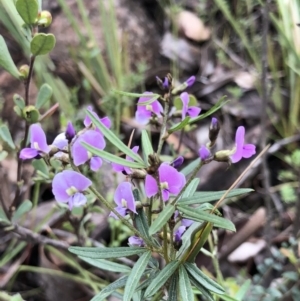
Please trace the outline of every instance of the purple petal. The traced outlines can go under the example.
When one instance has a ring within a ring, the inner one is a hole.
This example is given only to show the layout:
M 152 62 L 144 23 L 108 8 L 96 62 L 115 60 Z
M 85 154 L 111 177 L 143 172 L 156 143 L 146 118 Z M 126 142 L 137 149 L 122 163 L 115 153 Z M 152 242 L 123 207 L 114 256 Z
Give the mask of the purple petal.
M 122 201 L 126 201 L 126 208 L 135 213 L 136 213 L 136 208 L 135 201 L 132 190 L 132 185 L 128 182 L 127 182 L 120 183 L 115 192 L 114 199 L 115 203 L 120 206 L 123 206 L 124 208 Z
M 145 179 L 145 192 L 147 197 L 151 197 L 158 193 L 158 188 L 156 180 L 150 175 L 147 175 Z
M 39 151 L 35 149 L 31 148 L 25 148 L 21 150 L 19 157 L 24 160 L 28 159 L 32 159 L 35 158 L 39 155 Z
M 44 153 L 48 153 L 50 150 L 46 140 L 46 136 L 43 130 L 39 124 L 32 124 L 30 127 L 30 136 L 31 148 L 34 148 L 43 151 Z
M 162 111 L 163 113 L 163 108 L 159 101 L 157 100 L 155 100 L 152 104 L 151 102 L 152 110 L 157 116 L 161 116 Z
M 182 120 L 184 120 L 186 116 L 187 111 L 188 111 L 189 95 L 187 92 L 184 92 L 180 94 L 180 97 L 183 105 L 182 108 Z
M 189 115 L 191 117 L 196 117 L 200 114 L 201 110 L 202 109 L 194 106 L 190 107 L 189 107 L 187 111 L 187 115 Z
M 176 231 L 174 237 L 175 242 L 179 242 L 180 241 L 182 236 L 186 229 L 186 227 L 184 226 L 180 226 Z
M 87 201 L 87 199 L 85 195 L 81 193 L 77 192 L 79 193 L 75 193 L 71 198 L 70 196 L 69 203 L 69 208 L 71 211 L 73 207 L 79 207 L 84 205 Z
M 114 208 L 120 215 L 124 217 L 124 215 L 125 217 L 127 212 L 127 208 L 120 206 Z M 112 212 L 108 215 L 111 217 L 115 218 L 116 219 L 120 219 Z
M 180 157 L 177 157 L 174 161 L 170 163 L 170 165 L 177 169 L 179 167 L 183 164 L 184 160 L 183 156 L 178 156 Z
M 188 86 L 189 87 L 193 85 L 196 79 L 196 77 L 194 76 L 192 76 L 185 81 L 185 82 Z
M 65 136 L 68 141 L 71 142 L 74 137 L 75 137 L 76 133 L 72 123 L 69 121 L 67 125 Z
M 236 162 L 240 161 L 243 155 L 244 138 L 245 134 L 245 128 L 242 126 L 238 127 L 238 128 L 236 132 L 235 143 L 236 150 L 235 152 L 231 157 L 231 159 L 232 163 L 236 163 Z
M 182 219 L 181 224 L 183 226 L 188 227 L 192 225 L 194 221 L 192 220 L 186 219 Z
M 139 146 L 135 146 L 131 149 L 133 153 L 137 154 L 139 149 Z M 133 162 L 134 160 L 134 159 L 127 155 L 126 158 L 126 160 Z
M 146 110 L 146 109 L 141 110 L 140 108 L 140 110 L 138 109 L 135 114 L 135 117 L 136 121 L 142 125 L 146 125 L 149 121 L 149 120 L 151 117 L 151 112 Z
M 140 247 L 144 246 L 144 242 L 143 239 L 139 238 L 141 237 L 134 236 L 130 236 L 132 237 L 129 237 L 128 241 L 129 245 L 134 246 L 140 246 Z
M 217 127 L 218 125 L 218 119 L 214 117 L 212 117 L 211 122 L 211 126 L 213 127 Z
M 62 133 L 58 135 L 54 140 L 52 144 L 52 145 L 57 147 L 57 148 L 61 150 L 68 145 L 68 139 L 67 141 L 65 133 Z
M 87 114 L 83 122 L 85 126 L 85 127 L 89 127 L 92 123 L 92 122 L 89 116 Z M 94 109 L 90 106 L 88 106 L 87 109 L 89 111 L 93 113 L 94 113 L 93 110 Z
M 164 78 L 163 87 L 166 89 L 170 88 L 169 87 L 169 81 L 167 77 Z
M 93 156 L 90 161 L 90 166 L 91 170 L 96 172 L 96 171 L 100 170 L 99 169 L 102 165 L 102 159 L 99 157 Z
M 256 154 L 256 146 L 252 144 L 245 144 L 243 147 L 243 158 L 249 158 Z
M 168 190 L 167 189 L 163 189 L 162 191 L 162 195 L 163 201 L 165 201 L 169 200 L 170 194 Z
M 111 163 L 113 170 L 117 172 L 123 172 L 124 170 L 124 166 L 116 163 Z
M 205 146 L 201 146 L 201 147 L 198 152 L 199 154 L 199 156 L 203 162 L 204 161 L 207 160 L 210 156 L 210 151 Z
M 105 118 L 100 119 L 100 121 L 105 127 L 109 129 L 111 126 L 111 120 L 107 117 L 103 117 Z

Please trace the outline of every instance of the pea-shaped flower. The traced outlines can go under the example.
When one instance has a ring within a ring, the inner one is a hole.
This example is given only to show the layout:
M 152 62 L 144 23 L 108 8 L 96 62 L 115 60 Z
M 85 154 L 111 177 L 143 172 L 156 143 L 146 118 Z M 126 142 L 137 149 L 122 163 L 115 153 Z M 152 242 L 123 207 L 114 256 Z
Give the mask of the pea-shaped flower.
M 159 177 L 159 182 L 162 192 L 163 201 L 167 201 L 169 199 L 170 193 L 176 195 L 178 194 L 185 184 L 186 182 L 185 176 L 179 172 L 173 167 L 166 163 L 162 163 L 158 169 Z M 153 176 L 147 174 L 145 181 L 145 191 L 148 198 L 157 194 L 159 190 L 157 182 Z
M 56 200 L 63 203 L 68 203 L 70 210 L 74 207 L 78 207 L 84 205 L 87 201 L 86 197 L 83 192 L 86 191 L 88 187 L 92 185 L 92 182 L 87 178 L 81 174 L 77 172 L 69 170 L 64 171 L 59 173 L 55 175 L 52 184 L 52 191 L 54 195 Z
M 30 127 L 30 148 L 25 148 L 21 150 L 20 154 L 20 158 L 24 160 L 29 159 L 38 158 L 43 155 L 49 153 L 50 149 L 48 145 L 46 140 L 46 136 L 43 130 L 39 124 L 32 124 Z
M 92 107 L 90 106 L 87 107 L 87 108 L 94 116 L 99 121 L 106 127 L 109 128 L 111 127 L 111 120 L 107 117 L 101 118 L 94 112 Z M 92 121 L 88 115 L 86 115 L 86 116 L 83 123 L 84 123 L 85 127 L 90 127 L 92 123 Z M 100 129 L 97 128 L 96 130 L 101 132 Z
M 191 117 L 195 117 L 198 116 L 201 111 L 201 109 L 195 106 L 194 106 L 189 107 L 188 105 L 190 100 L 189 98 L 189 94 L 186 92 L 182 92 L 180 96 L 183 105 L 182 108 L 182 120 L 184 120 L 186 116 L 187 115 Z

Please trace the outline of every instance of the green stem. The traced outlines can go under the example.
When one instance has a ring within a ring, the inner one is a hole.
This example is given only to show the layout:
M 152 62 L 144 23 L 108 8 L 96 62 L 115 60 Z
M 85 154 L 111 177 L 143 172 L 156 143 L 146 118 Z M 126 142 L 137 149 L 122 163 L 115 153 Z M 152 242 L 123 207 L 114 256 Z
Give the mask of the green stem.
M 157 151 L 157 155 L 159 156 L 161 152 L 164 141 L 164 136 L 166 131 L 167 125 L 168 116 L 169 110 L 169 99 L 165 100 L 164 114 L 163 121 L 160 134 L 159 143 Z
M 212 233 L 208 238 L 208 242 L 211 254 L 212 254 L 212 261 L 216 274 L 218 282 L 218 283 L 223 284 L 224 282 L 223 276 L 220 267 L 219 262 L 217 256 L 217 243 L 214 244 L 212 238 Z
M 38 180 L 35 184 L 34 188 L 32 201 L 33 205 L 33 209 L 34 208 L 37 206 L 39 197 L 40 189 L 41 182 L 39 181 Z

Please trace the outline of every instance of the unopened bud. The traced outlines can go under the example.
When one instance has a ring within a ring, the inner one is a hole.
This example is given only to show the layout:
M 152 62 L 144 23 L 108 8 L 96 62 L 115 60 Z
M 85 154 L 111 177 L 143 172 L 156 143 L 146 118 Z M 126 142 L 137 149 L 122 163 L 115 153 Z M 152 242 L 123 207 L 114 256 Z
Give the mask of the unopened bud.
M 30 106 L 26 106 L 23 110 L 23 116 L 26 121 L 31 124 L 36 123 L 40 120 L 39 119 L 40 116 L 39 111 L 32 105 L 28 105 Z
M 231 161 L 230 156 L 234 154 L 236 150 L 234 149 L 232 150 L 222 150 L 215 153 L 214 158 L 215 161 L 224 162 L 228 162 L 226 163 L 231 164 Z
M 69 121 L 67 125 L 66 132 L 65 131 L 65 136 L 69 143 L 70 143 L 75 136 L 76 134 L 75 130 L 71 122 Z
M 185 159 L 181 156 L 178 157 L 173 161 L 170 163 L 170 165 L 177 169 L 179 167 L 183 164 L 184 160 Z
M 201 146 L 201 147 L 198 152 L 199 154 L 199 156 L 202 162 L 204 162 L 210 158 L 211 154 L 209 150 L 205 146 Z
M 170 74 L 169 74 L 163 79 L 165 80 L 163 80 L 157 76 L 156 75 L 156 80 L 158 85 L 161 90 L 165 91 L 169 91 L 170 88 L 172 84 L 172 78 Z
M 26 79 L 28 78 L 29 72 L 29 66 L 25 64 L 26 65 L 22 65 L 19 69 L 20 74 L 20 78 L 25 80 Z
M 218 136 L 220 129 L 220 125 L 218 121 L 218 119 L 213 117 L 211 121 L 211 122 L 209 130 L 209 137 L 210 143 L 209 147 L 213 147 L 215 144 L 218 137 Z
M 50 12 L 48 11 L 41 11 L 38 17 L 37 24 L 39 26 L 43 27 L 47 27 L 51 25 L 52 21 L 52 16 Z
M 194 83 L 196 79 L 196 77 L 194 76 L 192 76 L 189 78 L 183 83 L 177 87 L 172 90 L 172 94 L 175 95 L 183 91 L 187 88 L 192 86 Z

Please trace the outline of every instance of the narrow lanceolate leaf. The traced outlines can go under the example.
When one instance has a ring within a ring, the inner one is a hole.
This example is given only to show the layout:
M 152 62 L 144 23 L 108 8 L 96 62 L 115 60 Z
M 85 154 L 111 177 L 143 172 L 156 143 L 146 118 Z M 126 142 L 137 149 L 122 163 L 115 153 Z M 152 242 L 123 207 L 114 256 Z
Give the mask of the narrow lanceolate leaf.
M 51 50 L 52 51 L 55 46 L 56 40 L 54 35 L 52 34 L 37 33 L 33 38 L 30 44 L 30 49 L 32 54 L 35 56 L 48 54 Z
M 185 263 L 184 266 L 189 274 L 200 284 L 207 289 L 215 293 L 220 294 L 224 294 L 225 291 L 221 285 L 220 287 L 220 285 L 205 274 L 195 265 L 197 264 L 189 263 Z
M 37 0 L 17 0 L 16 4 L 16 8 L 21 17 L 26 24 L 31 25 L 35 23 L 38 16 L 38 4 Z
M 215 299 L 210 291 L 203 286 L 199 283 L 191 276 L 190 278 L 191 282 L 201 293 L 205 298 L 205 300 L 210 301 L 215 301 Z
M 51 87 L 47 84 L 43 84 L 40 88 L 40 90 L 39 90 L 35 106 L 38 110 L 44 106 L 50 99 L 52 95 L 53 91 Z
M 193 196 L 200 182 L 200 179 L 199 178 L 195 178 L 195 180 L 194 178 L 183 193 L 181 197 L 181 198 L 185 198 Z
M 152 235 L 159 231 L 168 221 L 171 217 L 175 211 L 175 206 L 168 204 L 159 214 L 156 218 L 152 224 L 149 229 L 149 234 Z
M 143 164 L 136 162 L 129 161 L 107 152 L 96 148 L 93 146 L 85 142 L 81 142 L 82 145 L 90 152 L 94 155 L 98 156 L 110 162 L 116 163 L 121 165 L 133 168 L 144 168 L 145 166 L 144 162 Z
M 17 221 L 20 218 L 25 214 L 31 210 L 32 206 L 32 202 L 30 200 L 26 200 L 18 207 L 13 216 L 13 221 Z
M 113 93 L 114 92 L 121 95 L 131 97 L 135 97 L 133 98 L 145 96 L 145 93 L 134 93 L 122 91 L 116 90 L 113 89 Z M 157 97 L 156 99 L 157 99 L 161 96 L 158 94 L 150 94 L 150 96 Z
M 190 118 L 190 117 L 186 117 L 183 121 L 171 127 L 168 131 L 169 135 L 170 134 L 174 132 L 178 131 L 182 129 L 188 124 L 189 124 Z
M 149 100 L 142 102 L 137 103 L 138 106 L 144 106 L 149 105 L 155 101 L 161 96 L 157 94 L 154 94 L 154 97 L 153 94 L 149 94 L 149 96 L 152 96 Z M 143 96 L 147 96 L 147 94 L 143 94 Z
M 185 167 L 179 172 L 181 172 L 186 176 L 188 175 L 200 164 L 201 160 L 199 157 L 198 159 L 197 159 L 193 161 Z
M 206 221 L 212 223 L 216 227 L 223 228 L 232 231 L 236 232 L 235 226 L 231 221 L 224 218 L 218 216 L 214 214 L 186 206 L 181 205 L 177 207 L 179 211 L 183 213 L 184 218 L 193 219 L 191 220 L 200 221 Z
M 125 301 L 130 301 L 139 283 L 140 279 L 144 272 L 151 257 L 151 253 L 152 252 L 148 251 L 141 256 L 135 264 L 128 278 L 125 288 L 123 299 Z
M 86 110 L 87 115 L 89 116 L 95 126 L 100 129 L 104 136 L 115 146 L 122 152 L 141 164 L 146 168 L 145 164 L 142 159 L 129 148 L 110 130 L 105 127 L 89 110 Z
M 116 290 L 120 288 L 125 286 L 126 282 L 127 282 L 128 276 L 124 276 L 107 286 L 98 294 L 91 299 L 91 301 L 100 301 L 104 300 Z
M 185 269 L 184 266 L 180 266 L 179 269 L 179 289 L 182 300 L 183 301 L 193 301 L 194 299 L 194 295 L 193 293 L 191 283 L 188 274 Z
M 142 136 L 141 134 L 142 143 L 142 147 L 144 159 L 144 163 L 145 162 L 147 166 L 148 164 L 148 159 L 149 155 L 153 154 L 154 152 L 151 141 L 150 140 L 148 133 L 146 130 L 142 130 Z
M 18 79 L 20 78 L 20 74 L 21 75 L 13 61 L 10 54 L 5 41 L 2 35 L 0 35 L 0 66 L 13 76 Z
M 0 138 L 5 142 L 6 142 L 11 149 L 15 149 L 15 145 L 13 141 L 12 137 L 8 128 L 6 125 L 2 125 L 0 128 Z
M 226 190 L 222 190 L 224 191 L 202 191 L 196 192 L 191 196 L 188 197 L 184 196 L 177 202 L 182 205 L 198 204 L 215 201 L 219 200 L 226 192 Z M 253 191 L 253 189 L 245 188 L 238 188 L 240 189 L 235 189 L 231 191 L 227 194 L 226 199 L 229 198 L 239 196 Z
M 176 273 L 171 276 L 168 292 L 168 300 L 166 301 L 178 301 L 178 274 Z
M 103 270 L 114 272 L 123 273 L 129 273 L 131 269 L 127 266 L 117 263 L 102 259 L 94 259 L 81 256 L 79 256 L 80 259 L 90 264 L 91 265 Z
M 145 293 L 144 297 L 146 298 L 155 294 L 167 281 L 175 272 L 178 268 L 180 264 L 180 262 L 178 261 L 172 261 L 163 268 L 163 269 L 151 283 L 146 290 Z
M 70 247 L 68 250 L 72 253 L 73 253 L 77 255 L 89 258 L 100 259 L 105 259 L 114 258 L 125 257 L 133 255 L 141 254 L 147 251 L 147 249 L 138 247 L 128 247 L 108 248 L 104 248 L 84 247 Z

